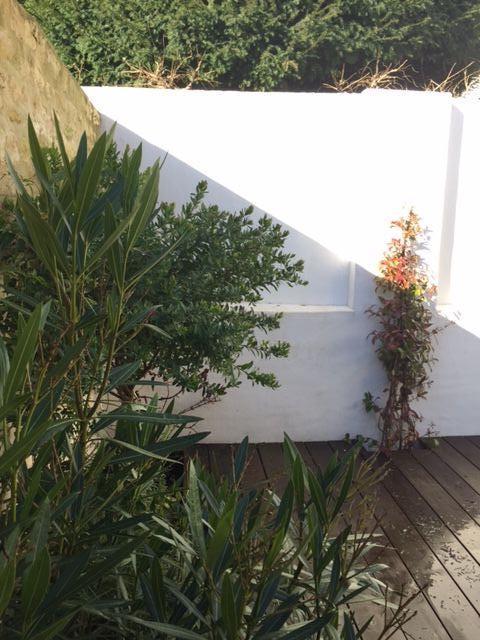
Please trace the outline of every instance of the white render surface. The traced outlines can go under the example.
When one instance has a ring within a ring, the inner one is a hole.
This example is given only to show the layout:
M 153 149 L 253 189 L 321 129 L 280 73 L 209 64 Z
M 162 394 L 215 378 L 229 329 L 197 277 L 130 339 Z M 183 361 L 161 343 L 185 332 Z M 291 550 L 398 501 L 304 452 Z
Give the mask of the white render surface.
M 144 166 L 168 153 L 160 178 L 161 199 L 182 205 L 201 178 L 209 180 L 208 200 L 232 211 L 253 204 L 258 215 L 266 213 L 291 230 L 287 248 L 305 260 L 308 287 L 281 290 L 265 298 L 263 308 L 285 311 L 282 327 L 273 337 L 291 342 L 291 357 L 261 364 L 278 375 L 282 387 L 275 391 L 244 385 L 219 402 L 196 411 L 206 419 L 201 427 L 211 431 L 211 442 L 234 442 L 249 434 L 251 441 L 279 441 L 286 430 L 295 440 L 342 439 L 345 433 L 376 436 L 375 419 L 363 411 L 363 392 L 381 393 L 385 379 L 367 336 L 374 326 L 364 312 L 374 302 L 373 276 L 392 233 L 390 222 L 413 207 L 429 230 L 430 239 L 425 258 L 439 284 L 439 322 L 451 317 L 455 322 L 440 335 L 430 397 L 419 408 L 424 417 L 423 431 L 433 423 L 442 436 L 480 433 L 480 322 L 478 240 L 480 233 L 479 151 L 480 147 L 480 101 L 437 93 L 372 90 L 359 94 L 252 93 L 107 87 L 86 87 L 85 92 L 101 116 L 104 129 L 117 122 L 115 137 L 119 146 L 144 144 Z M 195 398 L 185 397 L 182 402 L 190 405 Z

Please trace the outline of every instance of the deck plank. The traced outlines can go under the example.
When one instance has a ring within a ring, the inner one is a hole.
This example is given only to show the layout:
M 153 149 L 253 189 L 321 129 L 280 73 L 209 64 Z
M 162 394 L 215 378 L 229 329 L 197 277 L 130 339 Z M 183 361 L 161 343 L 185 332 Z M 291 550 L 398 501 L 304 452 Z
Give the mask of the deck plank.
M 407 452 L 403 452 L 392 455 L 392 463 L 395 467 L 410 483 L 430 508 L 428 512 L 428 520 L 424 519 L 422 514 L 422 533 L 428 527 L 434 527 L 436 531 L 440 520 L 451 533 L 464 547 L 467 552 L 480 564 L 480 527 L 469 515 L 433 477 L 423 468 L 414 456 Z M 448 546 L 451 538 L 442 526 L 442 546 Z M 477 571 L 476 576 L 480 581 L 480 572 Z M 455 552 L 450 548 L 450 555 Z M 434 513 L 438 517 L 431 517 Z M 402 494 L 406 493 L 402 489 Z
M 389 586 L 398 591 L 402 591 L 408 596 L 418 593 L 418 595 L 412 604 L 411 609 L 416 611 L 416 616 L 405 624 L 404 629 L 408 638 L 414 638 L 418 640 L 448 640 L 449 636 L 445 628 L 429 602 L 419 590 L 423 585 L 417 584 L 404 561 L 402 552 L 393 546 L 383 526 L 383 517 L 378 517 L 378 505 L 374 517 L 382 536 L 379 541 L 384 547 L 378 560 L 387 565 L 387 569 L 382 573 L 382 577 Z M 345 449 L 344 442 L 331 442 L 331 446 L 341 455 Z
M 431 550 L 478 612 L 480 612 L 480 591 L 477 587 L 480 583 L 480 567 L 477 563 L 437 514 L 427 501 L 403 475 L 398 468 L 393 468 L 383 483 L 395 501 L 422 537 Z
M 470 442 L 467 438 L 459 436 L 445 437 L 444 440 L 448 442 L 453 447 L 475 466 L 480 469 L 480 449 L 476 446 L 472 447 Z
M 429 473 L 436 482 L 441 485 L 474 520 L 480 525 L 480 495 L 459 475 L 441 458 L 432 451 L 425 449 L 412 450 L 412 455 Z
M 406 569 L 395 550 L 390 547 L 384 532 L 375 518 L 373 513 L 369 513 L 367 519 L 364 512 L 362 513 L 361 532 L 374 532 L 376 537 L 375 542 L 383 548 L 373 550 L 364 557 L 365 564 L 372 563 L 384 563 L 388 568 L 382 572 L 381 577 L 393 590 L 400 590 L 410 578 Z M 366 634 L 366 640 L 376 640 L 382 633 L 384 626 L 384 618 L 385 612 L 383 607 L 374 603 L 366 603 L 352 607 L 358 629 L 373 617 Z M 350 447 L 341 441 L 329 442 L 330 452 L 322 451 L 321 456 L 323 465 L 326 466 L 330 457 L 335 453 L 341 458 L 347 454 Z M 345 524 L 350 524 L 359 531 L 359 524 L 357 510 L 361 506 L 357 503 L 362 500 L 364 495 L 360 494 L 359 501 L 346 504 L 351 521 L 345 520 Z M 390 636 L 391 640 L 407 640 L 404 630 L 397 630 Z M 426 626 L 420 620 L 417 612 L 415 624 L 417 628 Z M 432 637 L 421 636 L 421 640 L 438 640 Z
M 245 474 L 243 481 L 243 485 L 247 488 L 252 488 L 259 489 L 266 485 L 267 481 L 267 477 L 256 445 L 249 445 L 247 458 L 247 462 Z
M 271 487 L 278 495 L 282 495 L 287 484 L 287 477 L 285 473 L 283 451 L 281 443 L 265 443 L 256 445 L 264 469 Z
M 480 436 L 469 436 L 468 435 L 467 440 L 475 445 L 475 446 L 480 448 Z
M 424 588 L 424 595 L 453 640 L 474 640 L 479 621 L 478 616 L 462 592 L 402 510 L 383 484 L 376 486 L 376 493 L 379 503 L 376 512 L 381 521 L 384 530 L 392 546 L 398 550 L 405 565 L 419 588 Z
M 212 472 L 218 475 L 219 479 L 232 478 L 233 449 L 231 444 L 213 444 L 209 446 L 210 464 Z
M 477 492 L 480 494 L 480 470 L 473 464 L 463 456 L 460 452 L 444 439 L 440 439 L 440 445 L 431 451 L 440 458 L 446 463 Z
M 323 471 L 325 470 L 333 454 L 332 450 L 327 442 L 309 442 L 304 444 L 305 445 L 316 465 Z
M 202 467 L 206 470 L 210 472 L 210 461 L 209 450 L 210 448 L 208 444 L 198 444 L 185 452 L 187 459 L 197 459 Z

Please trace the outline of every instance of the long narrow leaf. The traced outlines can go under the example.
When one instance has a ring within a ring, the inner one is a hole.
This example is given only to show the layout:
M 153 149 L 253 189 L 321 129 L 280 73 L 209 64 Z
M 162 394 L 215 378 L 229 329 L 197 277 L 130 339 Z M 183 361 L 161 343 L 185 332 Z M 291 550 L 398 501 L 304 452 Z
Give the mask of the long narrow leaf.
M 4 402 L 7 403 L 13 400 L 14 394 L 22 389 L 27 369 L 32 360 L 36 352 L 43 311 L 43 305 L 38 305 L 30 317 L 24 329 L 20 334 L 12 359 L 8 374 L 6 378 L 4 389 Z
M 100 180 L 106 149 L 106 135 L 104 132 L 95 143 L 88 157 L 82 170 L 78 184 L 77 195 L 77 212 L 76 229 L 80 229 L 92 202 Z
M 143 620 L 134 616 L 126 616 L 127 619 L 140 625 L 160 632 L 165 635 L 186 640 L 204 640 L 205 636 L 201 635 L 189 630 L 178 627 L 174 625 L 158 622 Z
M 142 448 L 128 442 L 122 441 L 112 438 L 108 440 L 132 451 L 132 453 L 112 459 L 111 464 L 125 463 L 132 462 L 139 459 L 147 457 L 153 458 L 164 461 L 171 461 L 164 456 L 174 451 L 179 451 L 194 445 L 206 436 L 206 432 L 174 438 L 152 445 L 147 448 Z

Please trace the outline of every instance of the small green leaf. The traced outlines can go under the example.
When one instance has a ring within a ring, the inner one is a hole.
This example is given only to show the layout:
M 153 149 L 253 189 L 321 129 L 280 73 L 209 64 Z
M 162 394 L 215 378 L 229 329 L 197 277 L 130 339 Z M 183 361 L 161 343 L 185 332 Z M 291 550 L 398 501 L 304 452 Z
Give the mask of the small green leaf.
M 182 603 L 189 612 L 194 615 L 196 619 L 203 623 L 203 624 L 208 625 L 208 623 L 206 619 L 195 604 L 171 582 L 166 583 L 166 588 L 171 592 L 175 599 Z
M 225 569 L 226 559 L 226 553 L 230 546 L 230 540 L 232 533 L 232 528 L 234 513 L 234 508 L 225 511 L 222 515 L 215 528 L 215 531 L 208 544 L 207 555 L 207 565 L 213 573 L 215 577 L 219 575 L 221 571 Z
M 16 567 L 15 558 L 12 558 L 4 567 L 0 572 L 0 617 L 8 605 L 14 590 L 16 571 Z
M 127 244 L 127 250 L 131 250 L 148 223 L 151 219 L 154 212 L 158 197 L 159 175 L 160 169 L 157 161 L 153 166 L 141 194 L 140 193 L 138 207 L 135 209 L 128 235 Z
M 276 573 L 270 575 L 258 594 L 258 598 L 253 611 L 253 615 L 257 621 L 265 614 L 270 604 L 276 595 L 280 581 L 281 575 Z
M 29 640 L 51 640 L 57 636 L 67 625 L 73 617 L 77 612 L 74 611 L 63 617 L 39 632 L 34 635 L 29 637 Z
M 238 448 L 235 455 L 234 464 L 234 482 L 238 483 L 244 471 L 247 459 L 248 449 L 249 442 L 248 437 L 245 437 Z
M 31 118 L 28 115 L 28 135 L 31 158 L 37 175 L 39 179 L 42 177 L 48 180 L 51 178 L 51 174 L 49 166 L 44 153 L 40 144 Z
M 292 625 L 283 628 L 282 631 L 278 632 L 262 634 L 261 636 L 255 636 L 253 640 L 276 640 L 277 638 L 283 640 L 304 640 L 309 639 L 320 633 L 329 623 L 332 620 L 333 614 L 328 614 L 313 621 L 296 625 Z M 294 627 L 291 631 L 288 630 Z
M 206 554 L 206 548 L 205 537 L 203 527 L 202 509 L 201 505 L 199 488 L 196 470 L 194 462 L 191 459 L 189 466 L 189 475 L 187 497 L 187 511 L 193 542 L 201 558 L 205 560 Z
M 25 458 L 30 454 L 32 449 L 44 434 L 46 434 L 48 428 L 48 424 L 29 433 L 19 441 L 15 442 L 11 447 L 0 456 L 0 477 L 13 469 L 18 468 L 23 462 Z
M 71 190 L 72 196 L 74 191 L 74 187 L 72 171 L 71 164 L 67 154 L 59 122 L 56 114 L 54 111 L 54 121 L 57 139 L 58 144 L 62 159 L 63 165 L 66 175 Z
M 19 195 L 18 202 L 25 224 L 27 228 L 31 243 L 37 255 L 48 269 L 54 278 L 57 278 L 57 272 L 59 268 L 66 273 L 69 269 L 66 255 L 49 221 L 42 218 L 38 210 L 34 204 L 29 202 L 25 197 Z
M 23 330 L 19 332 L 18 340 L 14 352 L 4 387 L 4 402 L 8 403 L 13 400 L 15 394 L 22 389 L 27 369 L 33 358 L 36 351 L 41 322 L 44 312 L 44 305 L 40 304 L 35 308 Z
M 292 476 L 294 490 L 297 506 L 301 509 L 303 508 L 305 500 L 305 489 L 304 478 L 305 470 L 303 462 L 300 456 L 301 455 L 297 455 L 293 463 Z
M 164 252 L 158 256 L 154 258 L 144 267 L 134 274 L 128 283 L 126 288 L 131 288 L 160 263 L 182 243 L 188 234 L 186 233 L 179 238 Z
M 47 544 L 50 524 L 50 517 L 51 513 L 50 508 L 50 502 L 47 496 L 36 512 L 35 523 L 31 534 L 30 541 L 33 548 L 33 561 L 35 562 L 40 554 L 45 548 Z
M 349 458 L 348 463 L 347 472 L 346 472 L 342 486 L 337 499 L 335 505 L 332 515 L 333 518 L 339 513 L 347 498 L 349 492 L 352 485 L 356 459 L 353 455 Z
M 147 323 L 142 326 L 154 332 L 157 333 L 163 337 L 171 340 L 171 336 L 159 327 L 156 325 L 154 325 Z
M 87 268 L 90 272 L 104 255 L 106 255 L 115 242 L 117 242 L 130 224 L 132 219 L 133 214 L 126 217 L 117 224 L 114 232 L 104 238 L 100 246 L 94 254 L 88 260 Z
M 162 569 L 160 561 L 158 558 L 154 558 L 152 562 L 151 575 L 151 583 L 156 602 L 158 612 L 159 612 L 160 621 L 166 620 L 167 614 L 166 596 Z
M 23 576 L 22 587 L 22 608 L 26 617 L 31 620 L 37 610 L 45 595 L 50 581 L 50 559 L 47 549 L 43 548 L 36 556 L 34 560 Z
M 197 433 L 186 436 L 174 437 L 159 443 L 143 448 L 128 442 L 110 438 L 109 442 L 115 443 L 132 451 L 134 453 L 124 455 L 111 460 L 111 464 L 130 462 L 143 457 L 150 457 L 165 461 L 169 461 L 165 456 L 174 451 L 179 451 L 195 444 L 206 436 L 206 433 Z
M 147 621 L 134 616 L 126 616 L 127 619 L 140 625 L 157 631 L 168 636 L 185 640 L 204 640 L 205 636 L 201 635 L 189 630 L 178 627 L 174 625 L 159 622 Z
M 124 268 L 125 264 L 124 255 L 124 251 L 122 243 L 119 238 L 115 244 L 114 242 L 107 253 L 107 258 L 110 269 L 114 276 L 117 287 L 119 291 L 122 289 L 124 281 Z M 105 237 L 109 237 L 110 235 L 114 234 L 116 226 L 116 222 L 112 206 L 108 203 L 105 208 L 104 225 L 104 231 Z
M 133 426 L 139 423 L 148 423 L 170 425 L 184 425 L 200 421 L 203 418 L 189 415 L 178 415 L 166 413 L 149 413 L 141 411 L 128 411 L 122 409 L 115 410 L 108 414 L 102 414 L 93 428 L 93 432 L 97 432 L 105 428 L 111 424 L 118 421 L 122 421 L 129 423 Z
M 2 338 L 0 336 L 0 404 L 3 405 L 3 391 L 9 371 L 10 367 L 10 363 L 8 354 L 6 346 Z
M 86 161 L 81 173 L 78 184 L 77 195 L 76 228 L 80 229 L 84 219 L 90 207 L 97 189 L 101 175 L 106 149 L 106 135 L 104 132 L 95 143 Z
M 137 372 L 141 364 L 141 361 L 133 361 L 135 362 L 128 363 L 112 368 L 109 378 L 109 383 L 105 390 L 105 394 L 125 383 Z
M 236 606 L 236 600 L 230 573 L 225 573 L 222 583 L 221 604 L 222 617 L 227 634 L 227 638 L 230 640 L 237 640 L 237 633 L 240 626 L 240 620 L 238 616 L 238 612 Z

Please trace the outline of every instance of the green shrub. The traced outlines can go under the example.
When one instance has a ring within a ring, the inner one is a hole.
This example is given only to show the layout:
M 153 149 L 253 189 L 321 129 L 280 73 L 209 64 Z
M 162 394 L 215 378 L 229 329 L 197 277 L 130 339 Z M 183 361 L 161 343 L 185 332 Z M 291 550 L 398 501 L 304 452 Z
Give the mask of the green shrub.
M 151 332 L 132 341 L 120 356 L 127 359 L 135 354 L 142 359 L 142 376 L 158 373 L 160 377 L 183 390 L 202 391 L 204 398 L 214 397 L 239 384 L 242 379 L 273 388 L 279 386 L 275 376 L 258 368 L 252 358 L 288 357 L 289 344 L 284 341 L 271 342 L 267 339 L 270 332 L 280 327 L 282 313 L 263 313 L 255 310 L 255 304 L 261 301 L 263 294 L 282 285 L 294 286 L 305 284 L 301 277 L 303 262 L 284 250 L 284 243 L 289 233 L 265 215 L 255 223 L 251 208 L 234 213 L 223 211 L 216 206 L 203 204 L 207 184 L 200 183 L 191 199 L 178 215 L 173 205 L 162 204 L 159 214 L 140 239 L 140 250 L 135 257 L 139 268 L 146 256 L 164 251 L 172 244 L 177 245 L 159 267 L 144 279 L 132 306 L 141 304 L 155 306 L 156 310 L 150 321 L 153 325 L 162 327 L 169 337 Z
M 253 358 L 287 357 L 290 345 L 283 341 L 271 342 L 267 340 L 268 333 L 280 326 L 281 314 L 256 312 L 254 306 L 266 291 L 276 289 L 280 284 L 301 285 L 302 262 L 283 250 L 288 233 L 266 216 L 254 223 L 250 209 L 231 214 L 203 201 L 207 186 L 201 182 L 188 203 L 178 212 L 173 205 L 165 203 L 154 211 L 137 239 L 126 266 L 126 278 L 131 281 L 151 261 L 155 265 L 128 289 L 128 307 L 131 314 L 146 318 L 145 329 L 116 347 L 111 366 L 119 367 L 128 362 L 138 362 L 137 371 L 131 373 L 130 379 L 154 379 L 174 385 L 170 395 L 185 391 L 201 391 L 205 402 L 224 393 L 227 389 L 238 385 L 242 379 L 273 388 L 279 385 L 273 374 L 258 369 Z M 18 233 L 15 216 L 4 215 L 0 228 L 0 242 L 5 266 L 4 283 L 9 301 L 21 306 L 30 298 L 38 302 L 56 295 L 52 282 L 24 234 Z M 100 174 L 97 195 L 110 193 L 112 206 L 119 208 L 123 169 L 114 145 L 108 145 Z M 115 292 L 115 279 L 108 280 L 99 268 L 89 278 L 88 299 L 98 308 Z M 51 180 L 50 188 L 56 193 L 61 193 L 64 175 L 58 164 L 58 154 L 49 149 Z M 133 386 L 120 381 L 113 390 L 124 400 L 132 400 Z M 0 327 L 8 334 L 13 331 L 17 306 L 13 315 L 6 313 L 0 320 Z M 137 177 L 140 184 L 148 180 L 148 172 Z M 141 152 L 140 148 L 132 156 L 138 164 Z M 99 241 L 92 237 L 91 247 L 97 247 Z M 170 397 L 165 386 L 161 398 Z M 34 197 L 35 206 L 42 206 Z M 114 216 L 122 215 L 114 209 Z
M 26 432 L 18 433 L 19 422 L 15 423 L 15 438 L 0 456 L 0 476 L 3 488 L 12 473 L 11 496 L 5 491 L 0 532 L 3 553 L 0 559 L 1 592 L 0 621 L 3 637 L 44 640 L 48 638 L 152 638 L 163 637 L 186 638 L 340 638 L 350 640 L 363 637 L 344 605 L 383 601 L 384 589 L 375 574 L 383 569 L 382 565 L 364 563 L 365 556 L 376 546 L 370 532 L 346 527 L 340 518 L 349 500 L 355 500 L 360 488 L 367 489 L 378 477 L 369 466 L 356 469 L 357 448 L 341 461 L 333 457 L 324 474 L 310 472 L 288 439 L 284 442 L 291 476 L 282 500 L 264 489 L 245 492 L 240 487 L 247 459 L 248 440 L 241 444 L 235 460 L 232 482 L 219 485 L 215 478 L 191 464 L 185 489 L 174 487 L 168 491 L 162 481 L 163 465 L 147 466 L 152 454 L 133 446 L 124 456 L 117 446 L 124 430 L 143 442 L 152 425 L 148 423 L 130 424 L 124 419 L 118 422 L 116 440 L 102 439 L 82 463 L 75 457 L 75 432 L 69 429 L 73 421 L 38 421 Z M 26 325 L 12 359 L 12 371 L 29 337 L 34 337 L 47 313 L 43 307 L 38 307 Z M 401 609 L 388 624 L 391 629 L 401 624 L 408 614 Z M 179 446 L 174 438 L 163 442 L 165 453 Z M 1 377 L 3 391 L 11 388 L 11 375 Z
M 24 640 L 84 639 L 225 638 L 316 638 L 352 640 L 362 637 L 345 605 L 384 599 L 384 589 L 375 574 L 383 567 L 364 563 L 369 551 L 376 546 L 371 533 L 354 520 L 355 531 L 344 521 L 350 503 L 361 514 L 362 496 L 383 473 L 357 460 L 358 446 L 340 461 L 335 456 L 323 473 L 310 472 L 287 437 L 285 445 L 289 482 L 281 499 L 264 488 L 245 490 L 241 487 L 247 461 L 248 441 L 243 441 L 236 456 L 232 480 L 223 484 L 191 463 L 183 483 L 170 481 L 165 474 L 173 463 L 170 455 L 199 441 L 205 434 L 185 431 L 197 418 L 158 412 L 156 397 L 147 405 L 117 402 L 111 407 L 111 390 L 122 384 L 135 384 L 136 361 L 114 366 L 115 354 L 145 329 L 148 313 L 131 310 L 130 299 L 142 279 L 165 259 L 165 253 L 155 255 L 135 276 L 130 273 L 130 259 L 137 249 L 139 239 L 156 214 L 158 163 L 141 176 L 139 150 L 123 154 L 119 180 L 99 190 L 108 139 L 104 134 L 88 154 L 84 136 L 73 162 L 66 157 L 59 129 L 61 178 L 54 176 L 29 121 L 31 153 L 41 194 L 33 198 L 11 166 L 19 197 L 13 206 L 18 230 L 37 265 L 40 288 L 51 296 L 38 304 L 20 291 L 19 303 L 2 297 L 0 307 L 2 314 L 16 313 L 16 329 L 3 333 L 0 348 L 0 637 Z M 389 630 L 399 627 L 408 615 L 401 607 L 387 624 Z
M 364 557 L 376 547 L 374 536 L 359 525 L 366 506 L 360 499 L 356 506 L 355 531 L 341 519 L 347 514 L 349 501 L 359 499 L 360 486 L 367 491 L 384 471 L 375 472 L 369 463 L 358 464 L 358 445 L 341 460 L 333 456 L 323 474 L 311 472 L 287 436 L 284 443 L 288 483 L 281 499 L 264 488 L 241 491 L 241 482 L 247 458 L 248 440 L 244 440 L 238 449 L 232 468 L 232 479 L 219 486 L 215 478 L 190 463 L 185 502 L 178 517 L 187 520 L 182 535 L 166 523 L 163 542 L 149 552 L 140 577 L 144 611 L 127 617 L 127 621 L 172 637 L 245 639 L 278 638 L 340 638 L 350 640 L 362 637 L 364 629 L 357 629 L 346 606 L 372 601 L 383 602 L 384 588 L 373 575 L 385 568 L 379 564 L 365 564 Z M 403 622 L 408 613 L 402 610 L 387 616 L 392 630 Z M 176 550 L 167 563 L 164 554 L 169 547 Z
M 477 42 L 480 34 L 480 9 L 476 0 L 349 0 L 221 0 L 214 2 L 199 0 L 104 0 L 98 3 L 91 0 L 24 0 L 24 5 L 40 22 L 65 63 L 83 84 L 130 84 L 133 77 L 126 72 L 132 67 L 152 69 L 157 61 L 174 77 L 167 86 L 175 85 L 175 75 L 180 86 L 193 79 L 195 86 L 214 84 L 225 89 L 276 90 L 317 90 L 345 65 L 349 74 L 378 59 L 384 65 L 408 60 L 416 70 L 419 81 L 442 80 L 452 66 L 461 67 L 473 61 L 479 63 Z
M 82 422 L 72 401 L 64 398 L 61 404 L 56 404 L 58 384 L 51 390 L 47 384 L 29 389 L 30 373 L 40 352 L 42 327 L 49 319 L 48 304 L 38 306 L 19 331 L 18 342 L 10 360 L 4 342 L 0 343 L 2 366 L 0 373 L 2 430 L 3 447 L 0 456 L 0 480 L 2 503 L 0 514 L 0 542 L 3 550 L 0 559 L 0 634 L 2 638 L 20 638 L 24 640 L 47 640 L 51 638 L 81 638 L 92 629 L 96 631 L 111 614 L 112 621 L 124 603 L 115 596 L 123 584 L 122 571 L 128 573 L 136 551 L 146 540 L 145 529 L 155 516 L 164 517 L 169 507 L 164 477 L 166 455 L 200 439 L 201 435 L 178 436 L 178 431 L 189 419 L 157 414 L 154 404 L 144 412 L 128 410 L 99 414 L 88 422 L 90 430 L 87 449 L 82 448 Z M 115 422 L 115 439 L 102 437 L 100 431 Z M 61 373 L 59 367 L 45 369 L 44 381 Z M 123 637 L 110 633 L 112 626 L 106 623 L 104 638 Z
M 149 171 L 140 187 L 139 152 L 123 154 L 120 181 L 98 192 L 109 137 L 102 135 L 88 154 L 84 135 L 73 162 L 67 158 L 57 122 L 62 178 L 55 177 L 29 120 L 30 149 L 40 194 L 33 198 L 10 164 L 19 195 L 14 207 L 17 231 L 40 271 L 36 283 L 46 296 L 38 305 L 26 292 L 18 291 L 18 303 L 2 296 L 0 303 L 2 314 L 11 314 L 12 326 L 0 343 L 0 410 L 2 445 L 0 460 L 2 571 L 0 597 L 4 637 L 45 639 L 55 637 L 74 619 L 82 627 L 90 603 L 102 608 L 104 590 L 110 597 L 117 579 L 114 568 L 128 559 L 142 541 L 138 525 L 151 519 L 149 509 L 161 514 L 168 501 L 163 500 L 164 468 L 158 465 L 171 453 L 200 440 L 205 434 L 181 432 L 198 419 L 158 412 L 155 399 L 147 406 L 110 404 L 109 391 L 117 384 L 130 379 L 138 368 L 138 362 L 114 367 L 115 353 L 145 328 L 145 316 L 129 310 L 128 299 L 143 276 L 163 259 L 157 255 L 136 277 L 127 277 L 130 257 L 143 230 L 155 214 L 158 184 L 158 163 Z M 108 289 L 99 303 L 91 293 L 108 281 Z
M 20 395 L 29 385 L 29 373 L 41 342 L 41 331 L 48 319 L 49 305 L 38 306 L 22 327 L 10 361 L 4 342 L 0 343 L 0 407 L 5 444 L 0 458 L 0 478 L 2 485 L 0 581 L 0 623 L 3 637 L 39 640 L 58 638 L 159 638 L 289 638 L 361 638 L 368 624 L 358 630 L 345 605 L 384 599 L 383 585 L 375 575 L 383 565 L 364 563 L 365 556 L 376 546 L 372 534 L 357 527 L 355 533 L 341 521 L 349 502 L 357 499 L 382 475 L 368 464 L 357 465 L 358 446 L 341 460 L 333 457 L 324 473 L 309 470 L 288 438 L 284 442 L 290 480 L 281 500 L 264 489 L 241 490 L 247 462 L 248 439 L 239 447 L 232 470 L 232 480 L 219 485 L 215 478 L 191 463 L 185 486 L 165 487 L 160 455 L 179 448 L 181 437 L 162 438 L 169 418 L 157 416 L 154 405 L 139 419 L 124 409 L 92 421 L 96 434 L 115 419 L 115 438 L 92 439 L 83 459 L 77 452 L 82 439 L 79 418 L 50 419 L 60 408 L 51 402 L 47 411 L 39 389 Z M 388 622 L 389 630 L 399 627 L 409 614 L 400 608 Z M 357 517 L 361 510 L 356 502 Z

